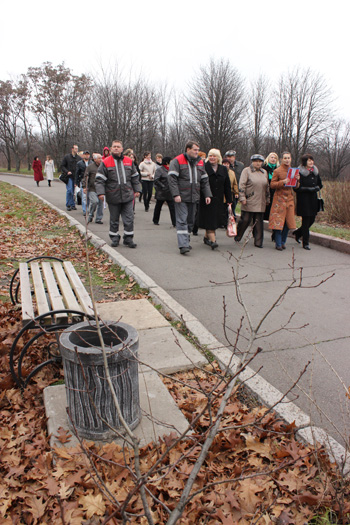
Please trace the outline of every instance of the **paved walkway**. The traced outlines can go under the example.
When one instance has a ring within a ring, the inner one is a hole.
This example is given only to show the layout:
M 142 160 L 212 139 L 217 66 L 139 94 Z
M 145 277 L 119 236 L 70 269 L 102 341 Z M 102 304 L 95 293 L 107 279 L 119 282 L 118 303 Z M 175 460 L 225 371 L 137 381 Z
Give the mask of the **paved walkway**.
M 289 397 L 305 412 L 310 415 L 313 423 L 325 429 L 340 442 L 348 439 L 350 432 L 350 403 L 345 390 L 350 384 L 350 255 L 312 244 L 309 253 L 290 239 L 284 252 L 277 252 L 270 240 L 269 233 L 265 233 L 264 250 L 255 249 L 250 241 L 243 255 L 241 276 L 246 276 L 241 282 L 241 289 L 253 323 L 257 322 L 291 281 L 293 257 L 295 268 L 302 268 L 303 288 L 292 289 L 279 307 L 274 310 L 264 325 L 265 335 L 273 334 L 258 341 L 263 351 L 250 366 L 282 393 L 292 386 L 309 360 L 309 368 Z M 237 300 L 232 277 L 232 268 L 235 262 L 231 255 L 238 256 L 241 249 L 226 237 L 224 230 L 218 232 L 219 249 L 213 251 L 203 244 L 202 235 L 190 239 L 193 249 L 188 257 L 180 256 L 176 243 L 176 234 L 171 225 L 167 207 L 163 208 L 159 227 L 152 224 L 153 203 L 148 214 L 137 201 L 135 223 L 137 249 L 131 250 L 122 246 L 116 250 L 127 259 L 124 263 L 131 270 L 138 266 L 144 273 L 144 282 L 147 283 L 147 276 L 185 308 L 190 315 L 188 325 L 195 327 L 195 317 L 224 345 L 228 345 L 226 337 L 233 343 L 243 312 Z M 10 181 L 39 195 L 61 209 L 65 211 L 65 186 L 56 180 L 50 189 L 43 182 L 38 189 L 32 178 L 0 174 L 0 180 Z M 104 225 L 91 224 L 90 230 L 108 243 L 108 211 L 105 212 Z M 246 346 L 247 326 L 244 322 L 239 348 L 244 351 Z M 68 214 L 80 222 L 84 221 L 80 206 L 77 211 Z M 279 331 L 294 312 L 293 318 L 287 330 Z M 318 287 L 314 286 L 334 273 L 333 277 Z M 224 323 L 223 301 L 226 305 L 226 319 Z

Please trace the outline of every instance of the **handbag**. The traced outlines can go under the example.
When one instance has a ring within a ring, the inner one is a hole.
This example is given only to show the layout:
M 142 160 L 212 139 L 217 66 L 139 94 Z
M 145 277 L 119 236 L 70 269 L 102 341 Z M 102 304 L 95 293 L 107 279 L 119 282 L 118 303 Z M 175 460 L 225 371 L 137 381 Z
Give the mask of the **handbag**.
M 234 215 L 233 214 L 232 207 L 230 203 L 228 206 L 228 221 L 226 233 L 228 237 L 235 237 L 237 234 L 237 227 Z
M 59 179 L 63 182 L 65 183 L 63 184 L 67 184 L 70 176 L 69 175 L 65 173 L 61 173 L 59 176 Z
M 324 201 L 321 196 L 321 192 L 318 193 L 317 202 L 317 212 L 323 212 L 324 210 Z

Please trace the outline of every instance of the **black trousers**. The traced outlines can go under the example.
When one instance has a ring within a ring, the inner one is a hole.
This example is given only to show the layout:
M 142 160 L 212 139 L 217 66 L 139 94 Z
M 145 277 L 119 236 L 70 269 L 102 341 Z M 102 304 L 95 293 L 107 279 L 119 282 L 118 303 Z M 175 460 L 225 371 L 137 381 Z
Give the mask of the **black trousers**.
M 309 240 L 310 234 L 309 230 L 313 223 L 314 223 L 316 216 L 302 216 L 302 223 L 300 227 L 294 233 L 297 239 L 298 238 L 302 238 L 303 240 L 303 246 L 304 246 L 309 244 Z
M 172 224 L 175 228 L 176 224 L 175 209 L 174 201 L 172 200 L 166 200 L 168 201 L 156 199 L 156 204 L 154 209 L 153 220 L 154 223 L 158 224 L 159 222 L 161 210 L 164 203 L 165 202 L 167 202 L 171 219 Z
M 254 224 L 253 232 L 254 242 L 255 246 L 263 246 L 263 233 L 264 235 L 263 220 L 264 212 L 252 212 L 242 211 L 240 219 L 237 226 L 237 235 L 235 239 L 236 241 L 240 241 L 249 225 L 252 223 Z
M 144 204 L 146 210 L 150 209 L 149 208 L 149 204 L 152 196 L 153 186 L 153 181 L 149 180 L 142 180 L 142 189 Z

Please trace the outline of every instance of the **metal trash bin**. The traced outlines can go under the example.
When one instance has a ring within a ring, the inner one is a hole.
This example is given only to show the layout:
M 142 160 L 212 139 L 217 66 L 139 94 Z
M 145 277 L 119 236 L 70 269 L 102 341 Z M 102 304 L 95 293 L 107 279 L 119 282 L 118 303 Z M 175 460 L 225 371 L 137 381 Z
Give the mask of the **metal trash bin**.
M 107 440 L 115 438 L 116 434 L 110 429 L 108 425 L 118 429 L 123 434 L 124 428 L 120 422 L 106 377 L 101 346 L 95 322 L 90 321 L 76 324 L 63 331 L 60 337 L 60 349 L 63 360 L 67 401 L 70 415 L 69 424 L 81 437 L 92 440 Z M 137 355 L 139 338 L 136 329 L 127 324 L 110 321 L 105 321 L 100 323 L 103 338 L 108 357 L 109 370 L 114 389 L 124 418 L 132 430 L 140 423 L 140 411 Z

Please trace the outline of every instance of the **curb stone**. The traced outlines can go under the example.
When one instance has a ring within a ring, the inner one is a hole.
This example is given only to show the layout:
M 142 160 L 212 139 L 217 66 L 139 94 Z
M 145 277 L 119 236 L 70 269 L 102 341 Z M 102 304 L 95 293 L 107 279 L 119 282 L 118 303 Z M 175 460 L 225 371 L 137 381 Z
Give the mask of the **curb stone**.
M 350 471 L 350 457 L 343 446 L 322 429 L 312 426 L 309 416 L 300 409 L 279 391 L 248 366 L 238 377 L 245 382 L 245 386 L 260 400 L 269 407 L 273 406 L 273 410 L 290 424 L 294 421 L 298 430 L 296 436 L 303 442 L 313 445 L 317 442 L 324 445 L 329 455 L 339 466 L 344 468 L 344 475 L 348 475 Z M 192 325 L 193 333 L 201 345 L 206 346 L 222 366 L 226 368 L 229 362 L 231 367 L 237 366 L 239 359 L 235 356 L 204 327 L 202 323 L 170 296 L 165 290 L 160 287 L 140 269 L 96 235 L 88 230 L 88 239 L 95 246 L 102 250 L 129 275 L 133 277 L 140 286 L 145 287 L 142 281 L 152 283 L 150 294 L 172 316 L 185 323 L 188 330 Z M 70 224 L 78 229 L 81 234 L 86 235 L 86 228 L 79 222 L 65 212 L 38 195 L 15 184 L 11 184 L 34 196 L 68 219 Z M 350 253 L 350 242 L 330 237 L 331 240 L 340 241 L 347 244 L 343 253 Z M 328 247 L 334 249 L 337 244 L 330 242 Z M 317 236 L 322 234 L 312 234 Z

